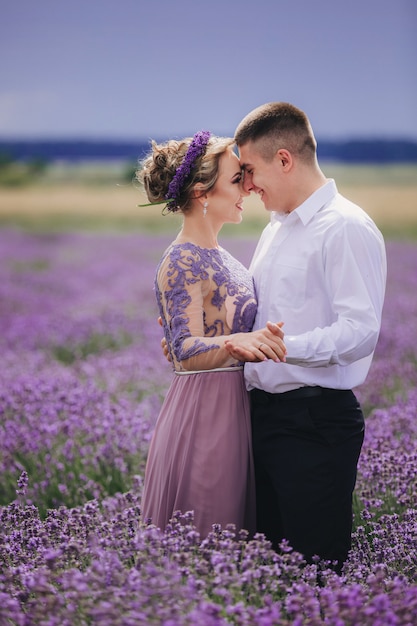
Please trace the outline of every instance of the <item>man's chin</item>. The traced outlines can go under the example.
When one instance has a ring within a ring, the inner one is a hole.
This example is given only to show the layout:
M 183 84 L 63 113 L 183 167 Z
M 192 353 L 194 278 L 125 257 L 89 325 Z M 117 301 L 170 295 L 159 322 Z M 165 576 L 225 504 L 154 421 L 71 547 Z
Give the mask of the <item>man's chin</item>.
M 264 206 L 265 210 L 269 212 L 276 211 L 276 209 L 269 205 L 269 204 L 268 200 L 261 197 L 261 201 Z

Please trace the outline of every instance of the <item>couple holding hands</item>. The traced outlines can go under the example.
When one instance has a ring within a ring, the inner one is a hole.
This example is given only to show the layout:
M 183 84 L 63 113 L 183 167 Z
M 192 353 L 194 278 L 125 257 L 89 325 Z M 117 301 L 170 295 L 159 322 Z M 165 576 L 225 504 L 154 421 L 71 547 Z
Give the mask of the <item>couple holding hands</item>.
M 159 144 L 154 143 L 138 174 L 151 203 L 166 203 L 165 212 L 182 212 L 182 229 L 163 255 L 156 272 L 155 287 L 167 351 L 175 373 L 157 421 L 148 456 L 142 504 L 142 516 L 163 530 L 175 511 L 193 511 L 196 528 L 204 537 L 216 523 L 265 534 L 276 550 L 284 538 L 310 562 L 314 556 L 331 561 L 339 572 L 351 547 L 352 503 L 358 460 L 364 436 L 364 417 L 352 389 L 364 382 L 370 366 L 380 330 L 386 279 L 386 257 L 383 237 L 371 219 L 363 210 L 339 194 L 335 182 L 325 177 L 318 164 L 315 138 L 306 113 L 289 103 L 278 102 L 261 105 L 246 116 L 237 127 L 234 139 L 220 138 L 202 130 L 191 138 Z M 242 221 L 242 201 L 251 192 L 258 193 L 271 218 L 257 245 L 249 271 L 218 244 L 217 236 L 224 224 Z

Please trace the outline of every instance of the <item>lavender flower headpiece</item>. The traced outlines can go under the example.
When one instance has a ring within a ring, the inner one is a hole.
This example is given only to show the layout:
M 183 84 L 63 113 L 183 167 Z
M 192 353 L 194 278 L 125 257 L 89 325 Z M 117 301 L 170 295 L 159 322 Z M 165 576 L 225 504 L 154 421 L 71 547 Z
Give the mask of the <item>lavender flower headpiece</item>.
M 168 191 L 165 197 L 168 202 L 166 206 L 166 211 L 175 211 L 178 205 L 180 195 L 184 185 L 198 157 L 204 154 L 211 135 L 210 131 L 199 131 L 194 136 L 181 164 L 177 169 L 174 176 L 169 185 Z

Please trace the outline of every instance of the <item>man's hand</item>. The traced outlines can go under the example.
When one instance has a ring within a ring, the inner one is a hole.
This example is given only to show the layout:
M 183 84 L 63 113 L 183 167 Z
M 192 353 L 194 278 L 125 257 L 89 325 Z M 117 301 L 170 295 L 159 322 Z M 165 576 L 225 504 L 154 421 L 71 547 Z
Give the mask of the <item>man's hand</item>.
M 285 362 L 286 348 L 283 341 L 284 333 L 282 330 L 283 322 L 275 323 L 267 322 L 266 328 L 260 330 L 247 333 L 238 333 L 231 335 L 230 339 L 226 339 L 225 344 L 225 348 L 234 359 L 244 362 L 261 362 L 270 359 L 276 362 Z M 171 362 L 171 356 L 170 356 L 166 339 L 164 336 L 161 340 L 161 348 L 166 359 Z M 158 316 L 158 323 L 162 327 L 162 318 Z
M 248 362 L 261 362 L 270 359 L 276 362 L 285 362 L 286 352 L 286 348 L 283 339 L 285 334 L 282 330 L 283 322 L 275 323 L 267 322 L 266 328 L 248 333 L 238 333 L 233 335 L 225 341 L 225 347 L 231 356 L 239 361 Z
M 171 362 L 171 358 L 168 349 L 167 341 L 166 340 L 164 336 L 161 340 L 161 347 L 164 355 L 166 359 L 170 362 Z M 158 322 L 161 327 L 162 327 L 162 318 L 160 317 L 158 317 Z

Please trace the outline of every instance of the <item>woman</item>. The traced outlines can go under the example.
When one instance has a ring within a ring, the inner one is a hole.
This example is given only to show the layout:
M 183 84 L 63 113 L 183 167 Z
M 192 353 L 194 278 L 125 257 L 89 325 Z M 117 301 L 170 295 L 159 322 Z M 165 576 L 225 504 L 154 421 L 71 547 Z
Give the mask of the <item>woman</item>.
M 202 536 L 207 536 L 215 523 L 254 531 L 255 502 L 249 403 L 244 383 L 242 364 L 229 355 L 224 344 L 233 332 L 235 342 L 261 360 L 285 360 L 285 347 L 278 335 L 279 325 L 271 324 L 266 328 L 250 333 L 256 311 L 256 302 L 252 279 L 247 270 L 218 244 L 217 236 L 224 223 L 239 223 L 242 218 L 242 202 L 247 193 L 243 190 L 240 164 L 232 149 L 233 140 L 211 136 L 208 131 L 201 131 L 192 138 L 159 145 L 152 143 L 152 151 L 145 161 L 139 175 L 151 203 L 166 202 L 167 212 L 183 212 L 182 230 L 163 255 L 156 272 L 155 289 L 167 346 L 175 374 L 158 418 L 150 447 L 146 469 L 142 507 L 143 518 L 164 529 L 175 511 L 193 511 L 195 525 Z

